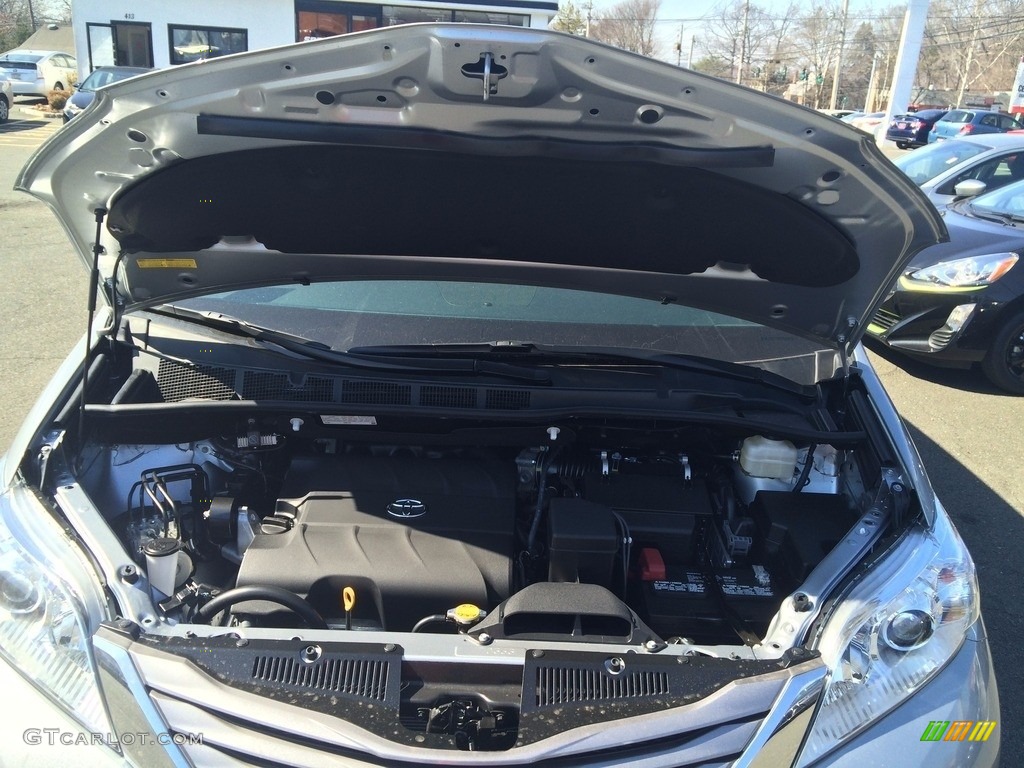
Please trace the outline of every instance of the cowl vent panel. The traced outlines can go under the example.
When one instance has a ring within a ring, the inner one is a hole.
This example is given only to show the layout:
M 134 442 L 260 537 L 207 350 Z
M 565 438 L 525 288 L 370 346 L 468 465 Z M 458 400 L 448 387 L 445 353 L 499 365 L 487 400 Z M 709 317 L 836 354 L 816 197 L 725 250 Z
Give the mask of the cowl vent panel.
M 316 664 L 309 664 L 292 656 L 274 655 L 261 655 L 254 658 L 251 679 L 257 682 L 280 684 L 311 690 L 340 693 L 384 702 L 386 698 L 389 664 L 384 660 L 340 658 L 327 658 Z

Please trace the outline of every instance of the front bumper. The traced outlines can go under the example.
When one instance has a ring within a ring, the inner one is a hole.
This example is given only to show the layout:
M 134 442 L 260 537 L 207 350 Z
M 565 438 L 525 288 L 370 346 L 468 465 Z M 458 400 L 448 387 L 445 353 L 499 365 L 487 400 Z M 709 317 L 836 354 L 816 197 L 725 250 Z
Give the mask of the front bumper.
M 933 364 L 966 367 L 983 359 L 996 327 L 1001 303 L 992 300 L 985 289 L 966 291 L 915 291 L 898 289 L 886 299 L 869 324 L 866 332 L 868 336 L 882 342 L 893 349 Z M 955 307 L 973 305 L 967 320 L 956 328 L 947 322 Z
M 864 765 L 898 768 L 914 764 L 934 768 L 972 766 L 987 768 L 999 765 L 1000 737 L 999 700 L 992 662 L 982 622 L 972 628 L 965 643 L 947 666 L 915 695 L 845 745 L 813 765 L 817 767 Z M 84 767 L 130 765 L 109 748 L 90 744 L 95 738 L 56 708 L 9 666 L 0 662 L 0 682 L 11 699 L 19 702 L 0 722 L 0 737 L 5 745 L 5 756 L 15 764 L 29 767 L 71 763 Z M 986 741 L 922 741 L 923 734 L 932 721 L 997 723 Z M 184 756 L 173 746 L 169 747 L 156 761 L 165 765 L 180 764 Z M 768 754 L 745 753 L 737 763 L 757 766 Z M 147 726 L 140 717 L 134 739 L 141 742 Z M 150 719 L 147 727 L 151 733 L 163 733 L 163 725 Z M 222 761 L 226 754 L 216 750 L 217 760 Z M 667 755 L 667 762 L 656 764 L 676 765 Z M 615 763 L 599 761 L 595 765 L 611 765 Z M 192 757 L 205 753 L 201 748 Z

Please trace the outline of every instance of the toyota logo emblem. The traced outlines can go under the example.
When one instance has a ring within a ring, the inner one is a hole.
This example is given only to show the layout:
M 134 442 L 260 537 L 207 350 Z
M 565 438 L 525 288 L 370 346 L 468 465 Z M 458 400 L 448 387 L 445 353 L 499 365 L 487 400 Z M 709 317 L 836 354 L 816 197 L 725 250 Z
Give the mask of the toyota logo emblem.
M 421 501 L 413 499 L 399 499 L 387 505 L 387 512 L 390 516 L 406 519 L 417 518 L 426 514 L 427 508 L 425 504 Z

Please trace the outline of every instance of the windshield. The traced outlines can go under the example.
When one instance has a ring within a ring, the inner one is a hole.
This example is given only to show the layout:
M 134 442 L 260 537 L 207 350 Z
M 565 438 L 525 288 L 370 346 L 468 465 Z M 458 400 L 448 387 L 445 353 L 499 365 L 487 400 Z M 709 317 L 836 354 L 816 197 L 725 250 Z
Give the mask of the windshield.
M 970 206 L 971 210 L 979 213 L 1002 214 L 1017 218 L 1024 217 L 1024 182 L 1017 182 L 979 196 L 971 201 Z
M 817 370 L 819 346 L 793 335 L 732 317 L 679 305 L 578 290 L 507 284 L 417 280 L 379 281 L 370 280 L 281 286 L 233 291 L 177 302 L 180 307 L 218 313 L 256 325 L 310 339 L 343 351 L 354 347 L 429 344 L 463 344 L 513 340 L 563 347 L 600 347 L 678 353 L 750 364 L 785 375 L 800 383 L 813 383 L 821 373 Z
M 989 146 L 972 142 L 951 140 L 939 143 L 933 143 L 907 154 L 901 155 L 893 161 L 914 183 L 920 186 L 962 162 L 989 150 Z
M 141 71 L 124 71 L 105 69 L 100 69 L 94 71 L 85 79 L 80 87 L 81 91 L 92 91 L 115 82 L 123 80 L 141 73 Z
M 43 57 L 40 55 L 33 55 L 11 54 L 9 59 L 8 56 L 0 57 L 0 67 L 7 68 L 35 68 L 35 64 Z

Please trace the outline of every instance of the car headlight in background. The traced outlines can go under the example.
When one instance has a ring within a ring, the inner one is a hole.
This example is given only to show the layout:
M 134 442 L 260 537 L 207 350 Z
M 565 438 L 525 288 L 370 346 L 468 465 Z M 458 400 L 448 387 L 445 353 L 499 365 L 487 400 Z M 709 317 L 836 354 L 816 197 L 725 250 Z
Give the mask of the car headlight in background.
M 15 486 L 0 497 L 0 656 L 90 732 L 111 733 L 95 671 L 91 643 L 92 634 L 106 611 L 98 582 L 83 554 L 29 491 L 22 486 Z
M 937 264 L 907 273 L 903 282 L 904 287 L 912 290 L 916 288 L 929 287 L 970 288 L 986 286 L 996 281 L 1008 272 L 1019 259 L 1018 253 L 998 253 L 987 255 L 963 258 Z
M 944 667 L 964 642 L 968 630 L 979 617 L 980 605 L 974 563 L 944 511 L 938 510 L 935 528 L 931 532 L 917 531 L 840 601 L 822 633 L 818 647 L 830 670 L 821 704 L 801 756 L 800 766 L 817 760 L 911 696 Z

